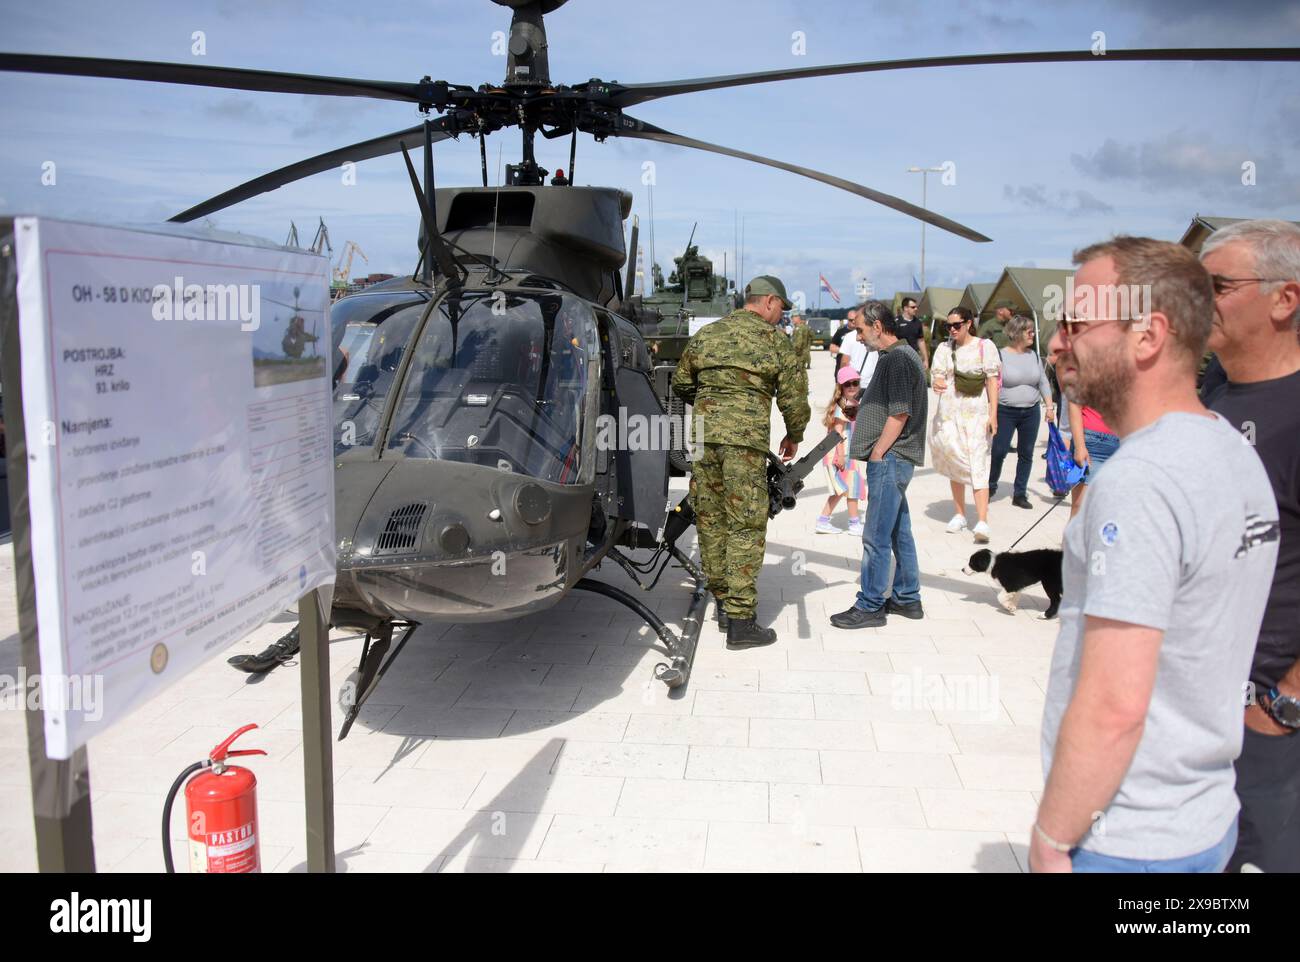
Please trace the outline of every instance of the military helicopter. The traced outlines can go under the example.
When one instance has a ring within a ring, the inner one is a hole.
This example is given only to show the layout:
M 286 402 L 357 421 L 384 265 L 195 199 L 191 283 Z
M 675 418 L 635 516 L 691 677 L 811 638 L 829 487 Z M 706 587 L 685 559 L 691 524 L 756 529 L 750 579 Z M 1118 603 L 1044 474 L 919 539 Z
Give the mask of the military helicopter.
M 253 179 L 174 216 L 184 223 L 341 164 L 402 152 L 421 216 L 420 261 L 411 277 L 392 280 L 337 302 L 331 308 L 338 381 L 334 399 L 338 571 L 330 623 L 366 632 L 358 681 L 340 737 L 346 734 L 365 700 L 421 622 L 502 621 L 546 609 L 573 589 L 601 593 L 629 607 L 650 624 L 671 655 L 656 673 L 671 688 L 688 680 L 707 592 L 698 566 L 676 544 L 693 519 L 687 500 L 668 510 L 666 446 L 599 445 L 596 428 L 601 415 L 647 418 L 665 413 L 651 382 L 652 364 L 642 332 L 624 314 L 633 279 L 618 273 L 637 241 L 623 242 L 632 195 L 616 188 L 572 186 L 578 133 L 645 140 L 731 156 L 812 178 L 979 243 L 990 238 L 933 211 L 834 175 L 674 133 L 628 115 L 629 107 L 687 93 L 823 76 L 962 65 L 1169 60 L 1296 61 L 1296 48 L 1087 50 L 963 55 L 805 67 L 676 81 L 626 84 L 594 78 L 571 86 L 551 82 L 544 19 L 566 0 L 493 0 L 513 10 L 505 80 L 476 87 L 423 78 L 411 83 L 155 62 L 3 53 L 0 70 L 141 80 L 243 90 L 398 100 L 413 104 L 426 118 L 419 125 L 324 153 Z M 676 560 L 695 580 L 680 638 L 630 593 L 586 576 L 602 560 L 613 560 L 638 582 Z M 433 145 L 462 135 L 479 140 L 482 187 L 435 187 Z M 486 137 L 508 126 L 522 131 L 521 161 L 507 166 L 504 186 L 489 188 Z M 571 137 L 567 185 L 549 186 L 533 152 L 537 133 L 548 139 Z M 769 467 L 772 513 L 792 504 L 800 473 L 814 465 L 832 435 L 796 465 Z M 269 650 L 272 661 L 298 647 L 292 632 Z M 408 150 L 424 146 L 422 187 Z M 651 559 L 637 564 L 624 551 L 649 548 Z
M 290 304 L 265 297 L 268 302 L 292 309 L 288 325 L 281 342 L 281 346 L 285 356 L 296 360 L 303 357 L 307 345 L 311 346 L 313 358 L 317 355 L 317 344 L 319 337 L 316 331 L 316 323 L 313 319 L 311 332 L 306 330 L 306 321 L 302 314 L 303 309 L 299 303 L 300 287 L 293 287 L 294 303 Z

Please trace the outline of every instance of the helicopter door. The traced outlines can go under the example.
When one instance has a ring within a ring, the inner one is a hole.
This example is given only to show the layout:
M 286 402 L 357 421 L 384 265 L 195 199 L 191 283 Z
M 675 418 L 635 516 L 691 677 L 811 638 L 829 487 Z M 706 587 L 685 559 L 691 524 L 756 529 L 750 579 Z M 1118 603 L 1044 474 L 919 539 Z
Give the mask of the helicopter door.
M 658 535 L 665 520 L 668 502 L 668 453 L 672 446 L 673 426 L 655 391 L 647 370 L 648 358 L 639 337 L 619 325 L 618 319 L 602 312 L 611 347 L 615 394 L 613 410 L 606 412 L 605 433 L 615 436 L 601 445 L 613 447 L 618 499 L 609 512 L 644 527 L 653 535 Z

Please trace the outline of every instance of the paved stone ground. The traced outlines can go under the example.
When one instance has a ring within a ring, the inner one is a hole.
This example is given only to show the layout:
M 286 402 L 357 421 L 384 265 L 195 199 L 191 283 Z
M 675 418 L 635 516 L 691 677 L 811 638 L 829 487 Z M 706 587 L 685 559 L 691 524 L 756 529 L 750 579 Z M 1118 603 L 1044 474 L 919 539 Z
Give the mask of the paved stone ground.
M 543 615 L 493 625 L 422 627 L 370 700 L 348 739 L 334 748 L 338 868 L 348 871 L 602 871 L 643 870 L 1022 871 L 1041 778 L 1038 742 L 1043 693 L 1056 623 L 1041 620 L 1046 597 L 1032 588 L 1014 615 L 998 609 L 991 581 L 962 575 L 972 536 L 944 533 L 951 510 L 946 479 L 919 469 L 909 494 L 922 571 L 925 620 L 892 619 L 884 628 L 841 632 L 827 618 L 853 603 L 861 543 L 847 535 L 812 534 L 827 488 L 818 468 L 795 508 L 772 522 L 760 588 L 760 621 L 777 627 L 781 640 L 773 647 L 732 653 L 710 619 L 703 632 L 692 683 L 672 697 L 650 675 L 663 654 L 635 615 L 602 598 L 574 593 Z M 158 816 L 174 775 L 242 723 L 261 725 L 241 742 L 270 752 L 248 763 L 258 776 L 263 868 L 280 872 L 305 870 L 299 674 L 295 663 L 258 679 L 228 669 L 222 655 L 89 744 L 98 867 L 108 871 L 160 871 Z M 0 871 L 34 870 L 35 858 L 22 713 L 0 711 Z M 0 671 L 12 675 L 18 662 L 11 551 L 0 555 Z M 995 549 L 1008 546 L 1039 514 L 1015 509 L 1005 490 L 990 508 Z M 686 580 L 676 568 L 646 598 L 676 628 L 687 606 Z M 330 651 L 336 688 L 341 688 L 360 657 L 361 638 L 336 631 Z M 1068 513 L 1062 505 L 1020 547 L 1058 546 Z M 830 357 L 817 354 L 811 378 L 814 418 L 830 396 Z M 287 613 L 226 653 L 259 650 L 292 625 Z M 1051 503 L 1039 461 L 1029 496 L 1041 512 Z M 625 574 L 610 562 L 596 576 L 629 588 Z M 182 804 L 177 804 L 172 836 L 183 839 Z

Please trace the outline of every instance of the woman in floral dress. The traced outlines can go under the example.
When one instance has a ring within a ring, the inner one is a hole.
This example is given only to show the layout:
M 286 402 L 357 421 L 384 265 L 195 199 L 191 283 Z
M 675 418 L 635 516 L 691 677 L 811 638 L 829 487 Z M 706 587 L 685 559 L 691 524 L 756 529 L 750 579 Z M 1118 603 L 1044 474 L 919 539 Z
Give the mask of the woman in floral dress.
M 977 337 L 974 332 L 974 319 L 969 309 L 958 307 L 948 315 L 949 339 L 937 348 L 931 368 L 932 384 L 937 400 L 928 438 L 931 461 L 936 471 L 949 479 L 955 513 L 946 530 L 953 534 L 968 527 L 965 511 L 965 486 L 971 485 L 978 519 L 973 531 L 976 543 L 987 543 L 991 532 L 987 521 L 992 438 L 996 435 L 1000 361 L 996 346 L 990 341 Z

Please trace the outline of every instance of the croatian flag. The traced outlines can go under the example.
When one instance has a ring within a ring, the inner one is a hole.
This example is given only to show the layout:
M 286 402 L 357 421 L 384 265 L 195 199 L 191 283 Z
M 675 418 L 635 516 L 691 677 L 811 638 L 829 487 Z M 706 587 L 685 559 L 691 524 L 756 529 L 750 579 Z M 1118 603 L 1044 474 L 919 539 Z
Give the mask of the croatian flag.
M 836 303 L 840 303 L 840 297 L 823 274 L 819 274 L 820 288 L 830 294 L 830 295 Z

